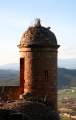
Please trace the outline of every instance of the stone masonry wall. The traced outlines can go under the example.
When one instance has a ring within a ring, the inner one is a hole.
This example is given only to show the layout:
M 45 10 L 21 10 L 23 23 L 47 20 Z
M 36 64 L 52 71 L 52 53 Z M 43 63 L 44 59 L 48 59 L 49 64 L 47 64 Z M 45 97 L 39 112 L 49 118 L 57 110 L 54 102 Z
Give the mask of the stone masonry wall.
M 56 109 L 57 105 L 57 51 L 55 49 L 47 48 L 43 49 L 45 48 L 40 48 L 40 49 L 35 48 L 29 49 L 31 48 L 26 48 L 25 57 L 25 61 L 24 74 L 24 78 L 25 82 L 24 89 L 25 94 L 28 93 L 32 93 L 34 97 L 35 96 L 38 96 L 44 98 L 46 98 L 46 101 L 50 104 L 52 108 Z

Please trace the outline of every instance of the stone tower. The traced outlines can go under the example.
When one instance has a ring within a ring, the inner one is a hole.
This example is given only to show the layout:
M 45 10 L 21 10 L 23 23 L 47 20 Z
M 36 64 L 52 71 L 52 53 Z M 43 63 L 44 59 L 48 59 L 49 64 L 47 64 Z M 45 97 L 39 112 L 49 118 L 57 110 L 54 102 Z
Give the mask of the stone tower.
M 37 19 L 34 25 L 28 28 L 23 34 L 19 45 L 18 45 L 20 52 L 20 92 L 21 92 L 20 94 L 24 93 L 26 94 L 30 93 L 33 97 L 41 100 L 45 102 L 50 105 L 52 109 L 57 110 L 57 50 L 59 46 L 58 44 L 57 46 L 57 41 L 55 36 L 53 32 L 52 32 L 48 26 L 48 28 L 42 27 L 39 19 Z

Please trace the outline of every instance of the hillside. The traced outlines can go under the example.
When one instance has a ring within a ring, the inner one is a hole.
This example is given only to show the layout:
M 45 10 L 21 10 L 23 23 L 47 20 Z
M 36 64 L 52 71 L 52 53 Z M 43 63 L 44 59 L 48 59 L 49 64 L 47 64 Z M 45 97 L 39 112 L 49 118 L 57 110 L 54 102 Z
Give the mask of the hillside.
M 74 70 L 73 68 L 73 70 L 61 68 L 59 68 L 58 71 L 58 88 L 62 89 L 63 88 L 76 87 L 76 69 Z M 0 86 L 9 86 L 13 85 L 12 86 L 20 84 L 19 83 L 19 71 L 17 70 L 6 70 L 0 69 Z
M 0 69 L 0 86 L 15 86 L 19 85 L 19 71 L 17 70 L 6 70 Z
M 63 88 L 76 87 L 76 69 L 71 69 L 73 70 L 69 69 L 59 68 L 58 71 L 58 88 Z

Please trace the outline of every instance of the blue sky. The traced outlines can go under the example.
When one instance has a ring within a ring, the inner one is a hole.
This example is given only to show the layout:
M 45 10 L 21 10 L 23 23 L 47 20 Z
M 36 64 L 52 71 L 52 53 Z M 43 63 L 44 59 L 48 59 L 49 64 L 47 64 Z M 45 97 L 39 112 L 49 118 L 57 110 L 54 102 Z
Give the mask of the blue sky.
M 19 62 L 19 54 L 17 46 L 20 40 L 20 38 L 22 34 L 28 27 L 28 26 L 32 24 L 34 19 L 36 18 L 40 18 L 43 26 L 50 26 L 52 31 L 54 32 L 57 38 L 58 42 L 61 46 L 59 49 L 59 53 L 58 56 L 60 59 L 75 58 L 76 58 L 76 0 L 0 0 L 0 64 L 14 63 Z

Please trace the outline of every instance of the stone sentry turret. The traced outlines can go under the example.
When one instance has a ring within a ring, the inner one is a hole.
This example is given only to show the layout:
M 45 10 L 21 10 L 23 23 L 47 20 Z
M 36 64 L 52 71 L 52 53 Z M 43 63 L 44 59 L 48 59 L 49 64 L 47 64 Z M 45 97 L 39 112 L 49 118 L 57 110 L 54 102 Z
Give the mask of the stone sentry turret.
M 59 46 L 58 44 L 57 46 L 57 40 L 55 35 L 50 29 L 50 27 L 48 27 L 46 28 L 41 25 L 40 20 L 41 19 L 37 19 L 34 25 L 29 27 L 23 34 L 20 41 L 20 44 L 18 45 L 20 54 L 20 94 L 25 94 L 25 95 L 29 94 L 33 97 L 41 100 L 45 102 L 49 105 L 50 105 L 52 109 L 56 111 L 57 109 L 57 50 Z

